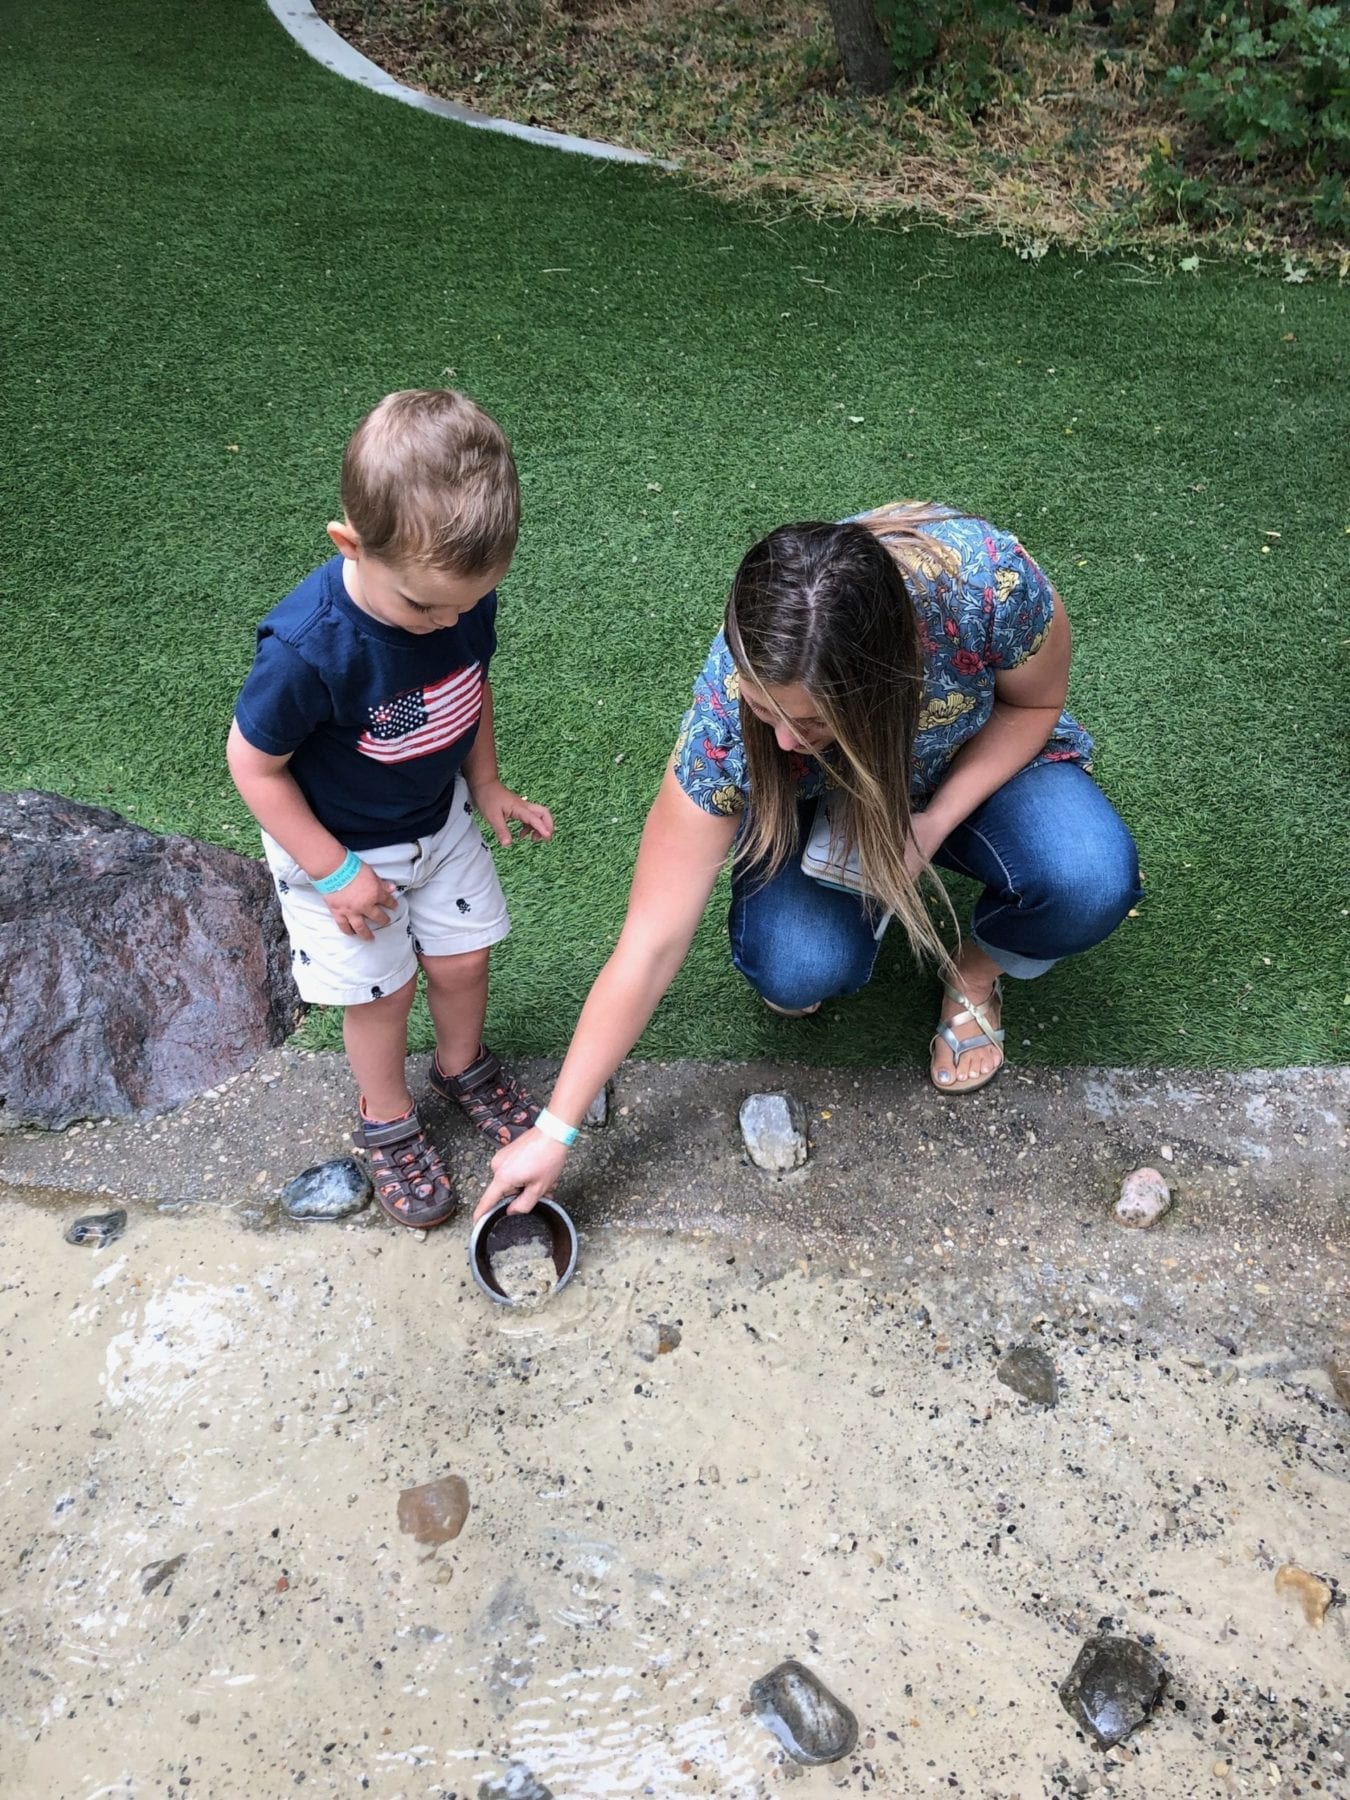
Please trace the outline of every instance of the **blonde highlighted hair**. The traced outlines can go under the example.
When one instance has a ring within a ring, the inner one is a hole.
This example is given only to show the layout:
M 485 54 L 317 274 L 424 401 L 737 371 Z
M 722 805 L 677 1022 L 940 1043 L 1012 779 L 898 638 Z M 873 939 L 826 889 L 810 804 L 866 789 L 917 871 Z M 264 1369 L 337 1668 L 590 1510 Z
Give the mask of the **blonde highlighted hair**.
M 497 421 L 461 392 L 442 389 L 412 389 L 391 393 L 364 416 L 345 448 L 340 490 L 347 519 L 367 553 L 392 564 L 424 566 L 455 575 L 472 576 L 500 569 L 513 555 L 519 528 L 519 485 L 510 443 Z
M 726 611 L 726 641 L 743 680 L 761 691 L 773 711 L 769 689 L 801 684 L 836 746 L 825 767 L 843 799 L 837 813 L 845 853 L 857 850 L 866 894 L 899 919 L 916 954 L 928 953 L 946 968 L 951 960 L 907 859 L 912 843 L 910 792 L 913 753 L 924 689 L 925 665 L 920 622 L 904 576 L 915 568 L 956 573 L 960 559 L 924 529 L 952 512 L 933 504 L 904 501 L 844 524 L 809 522 L 780 527 L 750 549 L 733 579 Z M 773 729 L 742 706 L 741 723 L 751 794 L 749 815 L 736 852 L 740 862 L 767 881 L 799 850 L 798 786 L 790 765 L 775 741 Z M 940 881 L 926 864 L 925 870 L 946 902 Z

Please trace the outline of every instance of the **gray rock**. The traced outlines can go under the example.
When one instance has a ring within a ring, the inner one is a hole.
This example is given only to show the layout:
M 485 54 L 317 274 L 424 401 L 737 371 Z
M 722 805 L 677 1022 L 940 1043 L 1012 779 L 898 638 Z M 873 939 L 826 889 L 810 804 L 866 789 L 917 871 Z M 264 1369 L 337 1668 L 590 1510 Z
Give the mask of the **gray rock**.
M 115 1209 L 106 1213 L 86 1215 L 76 1219 L 64 1234 L 65 1241 L 73 1245 L 91 1244 L 97 1249 L 102 1249 L 118 1239 L 125 1230 L 129 1217 L 124 1209 Z
M 1160 1172 L 1152 1168 L 1141 1168 L 1128 1173 L 1122 1181 L 1120 1195 L 1113 1212 L 1117 1222 L 1125 1226 L 1138 1229 L 1150 1227 L 1167 1212 L 1171 1205 L 1171 1192 L 1167 1182 Z
M 1008 1350 L 1000 1361 L 996 1371 L 997 1379 L 1028 1400 L 1045 1407 L 1055 1407 L 1058 1399 L 1058 1378 L 1053 1360 L 1039 1344 L 1023 1343 Z
M 772 1173 L 785 1173 L 803 1165 L 807 1159 L 808 1149 L 805 1112 L 800 1101 L 788 1094 L 751 1094 L 740 1107 L 739 1121 L 745 1148 L 755 1166 Z
M 587 1108 L 581 1122 L 584 1127 L 592 1129 L 605 1129 L 608 1125 L 614 1089 L 612 1081 L 607 1083 Z
M 302 1220 L 337 1220 L 360 1210 L 368 1204 L 373 1194 L 368 1169 L 354 1158 L 346 1157 L 332 1160 L 306 1169 L 286 1183 L 282 1191 L 282 1202 L 289 1217 Z
M 551 1792 L 538 1781 L 523 1763 L 511 1763 L 502 1775 L 489 1777 L 479 1787 L 479 1800 L 554 1800 Z
M 1167 1669 L 1155 1655 L 1139 1643 L 1123 1637 L 1101 1636 L 1087 1640 L 1059 1691 L 1060 1701 L 1103 1750 L 1121 1742 L 1148 1719 L 1161 1697 L 1167 1680 Z
M 1343 1405 L 1350 1411 L 1350 1348 L 1333 1352 L 1327 1363 L 1327 1371 L 1337 1394 Z
M 752 1684 L 749 1698 L 757 1716 L 796 1762 L 811 1765 L 829 1764 L 847 1756 L 856 1746 L 858 1733 L 857 1720 L 849 1708 L 833 1696 L 814 1673 L 796 1660 L 788 1659 Z
M 270 876 L 262 862 L 180 836 L 159 836 L 107 811 L 41 792 L 0 793 L 0 1066 L 5 1072 L 0 1125 L 62 1128 L 75 1120 L 162 1111 L 222 1082 L 293 1031 L 300 1003 L 290 975 L 290 953 Z

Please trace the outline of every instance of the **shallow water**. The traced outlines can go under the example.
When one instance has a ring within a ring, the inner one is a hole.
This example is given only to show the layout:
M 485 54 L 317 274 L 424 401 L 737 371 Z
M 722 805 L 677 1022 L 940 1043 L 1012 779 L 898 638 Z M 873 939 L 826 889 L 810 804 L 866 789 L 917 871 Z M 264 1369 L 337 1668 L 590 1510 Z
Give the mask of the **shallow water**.
M 422 1241 L 369 1223 L 250 1234 L 224 1218 L 134 1215 L 124 1238 L 101 1252 L 64 1245 L 65 1213 L 10 1205 L 0 1216 L 5 1409 L 0 1424 L 0 1763 L 5 1794 L 43 1796 L 360 1794 L 475 1800 L 484 1779 L 524 1763 L 558 1800 L 952 1793 L 1009 1800 L 1064 1793 L 1148 1796 L 1335 1792 L 1347 1752 L 1347 1607 L 1314 1630 L 1273 1581 L 1285 1561 L 1348 1584 L 1347 1421 L 1315 1371 L 1244 1381 L 1087 1318 L 1042 1330 L 1062 1385 L 1057 1409 L 1034 1408 L 994 1378 L 1000 1345 L 920 1306 L 902 1277 L 759 1258 L 727 1241 L 590 1233 L 573 1284 L 538 1313 L 493 1308 L 468 1279 L 462 1221 Z M 1151 1636 L 1172 1674 L 1165 1706 L 1125 1750 L 1103 1755 L 1080 1738 L 1054 1690 L 1096 1629 Z M 750 1682 L 789 1655 L 806 1663 L 859 1715 L 859 1750 L 841 1765 L 799 1770 L 747 1708 Z M 398 1530 L 398 1492 L 453 1471 L 467 1480 L 471 1512 L 459 1538 L 430 1551 Z

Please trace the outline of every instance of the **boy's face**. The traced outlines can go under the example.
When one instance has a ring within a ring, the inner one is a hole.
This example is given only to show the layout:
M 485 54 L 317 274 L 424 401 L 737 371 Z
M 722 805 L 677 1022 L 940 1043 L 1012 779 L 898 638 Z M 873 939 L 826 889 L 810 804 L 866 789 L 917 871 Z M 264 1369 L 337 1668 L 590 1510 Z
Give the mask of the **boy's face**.
M 353 603 L 382 623 L 419 635 L 453 627 L 462 615 L 472 610 L 506 575 L 510 561 L 490 571 L 466 576 L 417 565 L 404 567 L 375 558 L 364 551 L 349 526 L 329 526 L 329 535 L 345 558 L 344 581 Z

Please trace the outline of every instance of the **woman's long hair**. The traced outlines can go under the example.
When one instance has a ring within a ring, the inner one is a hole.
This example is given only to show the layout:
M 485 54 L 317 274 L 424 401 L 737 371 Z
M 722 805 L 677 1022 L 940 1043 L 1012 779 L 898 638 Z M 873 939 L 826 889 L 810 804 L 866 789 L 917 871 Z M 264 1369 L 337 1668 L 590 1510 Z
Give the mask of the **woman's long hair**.
M 917 612 L 905 582 L 905 569 L 922 566 L 926 573 L 955 572 L 955 554 L 922 529 L 950 512 L 932 505 L 903 502 L 846 525 L 812 522 L 780 527 L 751 548 L 736 571 L 726 609 L 726 641 L 742 678 L 760 689 L 802 684 L 838 750 L 826 764 L 831 784 L 843 792 L 839 816 L 845 854 L 857 849 L 865 891 L 900 920 L 916 953 L 929 952 L 946 968 L 951 960 L 905 857 L 911 838 L 910 790 L 913 750 L 924 689 L 924 645 Z M 740 715 L 751 793 L 750 811 L 737 850 L 738 861 L 766 881 L 799 851 L 798 784 L 791 763 L 776 744 L 772 729 L 742 705 Z

